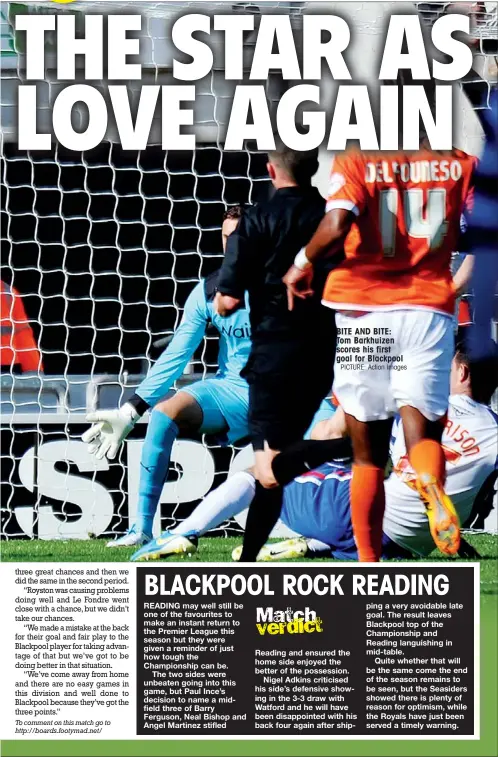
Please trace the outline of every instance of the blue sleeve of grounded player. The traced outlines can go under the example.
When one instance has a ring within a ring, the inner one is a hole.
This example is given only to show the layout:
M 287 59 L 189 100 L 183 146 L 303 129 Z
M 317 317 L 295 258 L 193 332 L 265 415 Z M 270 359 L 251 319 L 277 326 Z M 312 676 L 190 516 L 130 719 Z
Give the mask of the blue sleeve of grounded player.
M 136 390 L 136 394 L 151 408 L 160 401 L 170 389 L 176 379 L 180 377 L 189 361 L 202 340 L 208 323 L 209 317 L 204 289 L 204 283 L 200 282 L 191 293 L 186 301 L 183 316 L 180 324 L 175 332 L 171 342 L 148 373 L 145 379 Z

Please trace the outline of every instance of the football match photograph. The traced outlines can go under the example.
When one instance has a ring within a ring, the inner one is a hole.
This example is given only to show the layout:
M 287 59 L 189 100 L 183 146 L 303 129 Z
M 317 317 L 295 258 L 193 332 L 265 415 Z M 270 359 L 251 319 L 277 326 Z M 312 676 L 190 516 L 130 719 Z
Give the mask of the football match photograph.
M 495 637 L 498 588 L 498 36 L 496 2 L 383 2 L 240 0 L 27 0 L 1 3 L 1 563 L 17 593 L 64 575 L 108 576 L 114 591 L 125 573 L 131 582 L 131 605 L 152 619 L 152 594 L 160 596 L 165 616 L 197 592 L 226 614 L 231 609 L 210 596 L 268 604 L 255 609 L 260 649 L 280 649 L 292 633 L 318 636 L 333 616 L 336 629 L 357 612 L 354 598 L 368 596 L 369 627 L 411 628 L 408 618 L 439 618 L 426 610 L 466 614 L 451 630 L 467 640 L 468 661 L 454 637 L 454 661 L 424 647 L 417 654 L 435 655 L 432 667 L 459 664 L 475 690 L 493 687 L 480 728 L 491 728 L 497 681 Z M 440 714 L 439 737 L 478 738 L 478 697 L 471 708 L 466 679 L 461 718 Z M 445 606 L 406 605 L 401 625 L 381 594 L 405 595 L 406 602 L 446 602 Z M 227 735 L 254 736 L 242 710 L 227 715 Z M 138 701 L 137 734 L 152 737 L 148 703 Z M 328 615 L 326 599 L 351 598 L 351 615 Z M 453 754 L 494 755 L 478 742 L 456 742 Z M 15 630 L 33 630 L 19 604 Z M 458 712 L 454 685 L 446 704 Z M 432 734 L 422 719 L 418 739 Z M 489 649 L 488 671 L 477 675 Z

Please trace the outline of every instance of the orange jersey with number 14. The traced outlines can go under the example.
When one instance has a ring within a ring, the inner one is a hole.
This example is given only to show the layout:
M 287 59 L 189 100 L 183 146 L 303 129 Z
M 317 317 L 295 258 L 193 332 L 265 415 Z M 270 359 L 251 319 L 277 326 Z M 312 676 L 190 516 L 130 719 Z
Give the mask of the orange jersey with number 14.
M 417 153 L 367 154 L 354 150 L 339 155 L 334 159 L 330 180 L 327 211 L 339 208 L 350 210 L 356 217 L 344 243 L 345 260 L 329 274 L 323 295 L 324 303 L 340 310 L 382 310 L 422 308 L 452 314 L 454 309 L 454 292 L 450 270 L 451 253 L 458 249 L 461 214 L 470 196 L 472 173 L 476 159 L 459 150 L 445 153 L 422 149 Z

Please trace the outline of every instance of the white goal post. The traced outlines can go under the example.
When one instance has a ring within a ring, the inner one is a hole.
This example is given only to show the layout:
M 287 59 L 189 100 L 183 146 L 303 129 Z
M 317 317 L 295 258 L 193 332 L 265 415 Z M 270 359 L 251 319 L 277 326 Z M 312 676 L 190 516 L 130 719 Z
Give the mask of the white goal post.
M 155 125 L 147 150 L 123 151 L 112 123 L 101 147 L 77 154 L 54 144 L 49 152 L 21 151 L 16 146 L 17 88 L 26 76 L 22 37 L 13 31 L 13 16 L 25 13 L 75 13 L 77 28 L 87 13 L 141 13 L 143 20 L 140 36 L 144 82 L 171 83 L 171 23 L 181 12 L 289 14 L 298 32 L 304 13 L 333 12 L 346 17 L 354 31 L 350 54 L 353 72 L 370 82 L 382 40 L 382 19 L 400 3 L 386 2 L 281 2 L 274 0 L 183 2 L 123 2 L 119 0 L 61 3 L 42 0 L 20 3 L 1 3 L 2 280 L 19 292 L 42 354 L 44 371 L 32 374 L 1 373 L 2 443 L 2 538 L 81 539 L 124 532 L 136 509 L 140 450 L 147 420 L 139 424 L 115 462 L 95 463 L 80 440 L 86 412 L 96 407 L 114 407 L 130 395 L 160 350 L 160 344 L 179 324 L 185 300 L 195 283 L 221 265 L 221 213 L 232 204 L 254 203 L 268 191 L 264 156 L 250 145 L 232 153 L 222 148 L 234 84 L 223 81 L 221 49 L 215 51 L 214 72 L 196 84 L 195 119 L 196 151 L 163 152 Z M 223 447 L 219 441 L 207 438 L 177 441 L 173 452 L 171 471 L 162 496 L 162 520 L 154 528 L 167 528 L 188 515 L 200 498 L 232 472 L 247 467 L 251 449 Z M 457 144 L 477 154 L 483 139 L 476 110 L 496 83 L 496 3 L 462 3 L 472 14 L 474 69 L 470 77 L 473 104 L 460 88 L 457 95 Z M 47 34 L 47 80 L 39 84 L 38 126 L 42 131 L 49 122 L 51 103 L 64 84 L 56 81 L 52 38 Z M 209 332 L 178 386 L 215 372 L 217 337 Z M 445 2 L 409 3 L 411 12 L 419 12 L 428 26 L 452 4 Z M 283 91 L 283 81 L 271 75 L 266 90 L 272 112 Z M 326 190 L 330 155 L 323 149 L 316 181 L 323 194 Z M 245 40 L 248 61 L 255 41 L 250 33 Z M 139 82 L 130 82 L 130 98 L 136 102 Z M 229 533 L 240 526 L 226 522 L 218 533 Z

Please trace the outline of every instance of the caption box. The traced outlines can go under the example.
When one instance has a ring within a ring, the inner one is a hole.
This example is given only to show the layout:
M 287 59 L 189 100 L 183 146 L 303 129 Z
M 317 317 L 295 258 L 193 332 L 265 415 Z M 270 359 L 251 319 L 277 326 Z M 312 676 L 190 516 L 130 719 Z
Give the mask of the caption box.
M 475 617 L 476 567 L 468 564 L 455 566 L 328 567 L 302 564 L 258 568 L 231 566 L 170 566 L 137 570 L 137 672 L 138 676 L 137 727 L 139 735 L 249 736 L 422 737 L 475 737 L 474 699 Z

